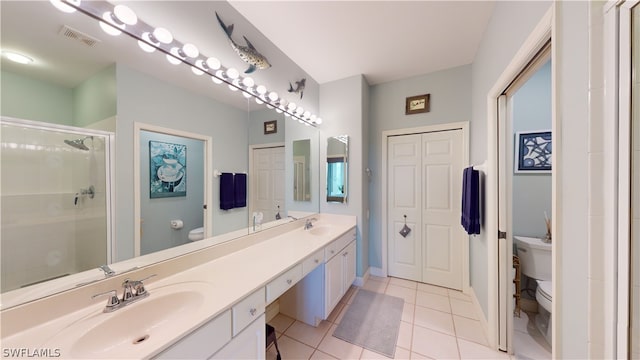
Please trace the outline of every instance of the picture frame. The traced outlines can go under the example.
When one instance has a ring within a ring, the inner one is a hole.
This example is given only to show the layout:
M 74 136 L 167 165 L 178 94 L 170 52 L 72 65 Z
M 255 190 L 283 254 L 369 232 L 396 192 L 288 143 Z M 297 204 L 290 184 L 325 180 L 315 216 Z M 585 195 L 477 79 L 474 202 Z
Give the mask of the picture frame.
M 177 197 L 186 196 L 187 174 L 187 146 L 183 144 L 177 144 L 151 140 L 149 142 L 149 167 L 150 171 L 149 184 L 150 198 L 154 198 Z
M 430 111 L 430 94 L 422 94 L 424 95 L 419 95 L 406 98 L 405 109 L 405 115 L 408 115 L 421 113 L 425 113 Z
M 551 173 L 552 167 L 552 132 L 549 130 L 541 130 L 539 131 L 524 131 L 516 132 L 515 137 L 515 142 L 514 173 Z
M 277 120 L 271 120 L 273 121 L 268 121 L 264 122 L 264 134 L 273 134 L 277 133 Z

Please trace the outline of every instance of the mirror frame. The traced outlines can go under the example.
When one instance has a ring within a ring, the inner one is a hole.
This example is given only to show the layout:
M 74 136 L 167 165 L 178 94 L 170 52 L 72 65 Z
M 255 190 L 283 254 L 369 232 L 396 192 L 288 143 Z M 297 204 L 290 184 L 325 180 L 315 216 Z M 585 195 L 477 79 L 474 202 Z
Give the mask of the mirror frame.
M 326 201 L 334 203 L 341 203 L 346 204 L 348 201 L 348 192 L 349 188 L 348 183 L 348 167 L 349 139 L 349 135 L 339 135 L 341 136 L 329 137 L 327 138 L 326 171 L 326 176 L 327 190 Z M 344 172 L 343 176 L 344 180 L 343 187 L 343 196 L 329 196 L 329 186 L 332 182 L 330 179 L 331 173 L 329 169 L 331 163 L 341 162 L 339 161 L 333 161 L 333 159 L 343 159 L 344 167 Z M 330 149 L 330 141 L 332 140 L 342 142 L 344 143 L 344 152 L 344 156 L 330 156 L 333 155 L 329 153 Z M 346 140 L 344 142 L 340 139 Z

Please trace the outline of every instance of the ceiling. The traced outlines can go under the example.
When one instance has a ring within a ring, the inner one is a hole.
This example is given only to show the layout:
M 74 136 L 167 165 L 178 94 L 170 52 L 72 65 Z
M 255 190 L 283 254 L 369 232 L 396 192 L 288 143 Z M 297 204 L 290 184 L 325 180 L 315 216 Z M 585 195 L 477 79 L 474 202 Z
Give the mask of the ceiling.
M 270 41 L 276 46 L 262 50 L 270 60 L 276 60 L 285 69 L 301 68 L 303 73 L 281 75 L 276 68 L 252 74 L 257 83 L 274 84 L 284 87 L 292 80 L 308 76 L 321 84 L 360 74 L 372 85 L 415 76 L 471 63 L 475 55 L 494 7 L 493 1 L 248 1 L 216 2 L 144 1 L 111 0 L 112 3 L 126 3 L 142 18 L 153 23 L 170 25 L 175 37 L 201 44 L 201 53 L 214 54 L 226 65 L 243 69 L 247 66 L 230 50 L 225 36 L 215 21 L 214 9 L 239 28 L 236 36 L 245 35 L 256 45 Z M 194 75 L 185 66 L 169 66 L 163 56 L 142 53 L 134 42 L 125 38 L 105 35 L 91 18 L 55 11 L 48 1 L 13 1 L 1 0 L 2 50 L 26 51 L 40 63 L 27 70 L 2 59 L 2 68 L 17 73 L 28 71 L 30 76 L 73 87 L 90 75 L 114 62 L 122 63 L 141 71 L 241 108 L 247 108 L 246 99 L 221 87 L 213 87 L 209 78 L 201 77 L 194 82 Z M 67 25 L 102 41 L 91 49 L 58 35 L 62 25 Z M 241 16 L 253 24 L 255 29 L 244 25 Z M 240 13 L 233 15 L 232 6 Z
M 494 7 L 495 1 L 230 1 L 231 5 L 235 8 L 261 32 L 320 84 L 326 83 L 363 73 L 370 86 L 472 63 Z

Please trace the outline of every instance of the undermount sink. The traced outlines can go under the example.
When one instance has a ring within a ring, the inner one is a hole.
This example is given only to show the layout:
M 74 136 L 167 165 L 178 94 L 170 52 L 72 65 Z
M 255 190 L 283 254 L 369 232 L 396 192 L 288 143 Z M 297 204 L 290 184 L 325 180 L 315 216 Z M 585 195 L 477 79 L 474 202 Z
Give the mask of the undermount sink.
M 149 290 L 149 297 L 110 313 L 103 313 L 95 314 L 72 325 L 50 340 L 50 344 L 59 347 L 61 341 L 68 343 L 60 350 L 67 356 L 75 358 L 135 358 L 138 352 L 145 353 L 157 346 L 167 342 L 183 324 L 193 323 L 195 317 L 201 316 L 199 310 L 206 304 L 207 294 L 211 289 L 211 285 L 203 282 L 183 282 Z
M 310 234 L 318 236 L 322 236 L 330 234 L 333 230 L 333 227 L 326 225 L 321 225 L 319 226 L 315 226 L 308 230 L 307 230 Z

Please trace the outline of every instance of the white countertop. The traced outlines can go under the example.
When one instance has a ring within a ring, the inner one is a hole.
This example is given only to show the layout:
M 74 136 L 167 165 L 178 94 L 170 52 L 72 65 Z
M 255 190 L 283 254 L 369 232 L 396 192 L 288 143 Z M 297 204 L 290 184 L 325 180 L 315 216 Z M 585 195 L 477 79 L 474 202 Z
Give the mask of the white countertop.
M 72 344 L 81 336 L 111 317 L 117 315 L 119 311 L 127 311 L 133 315 L 131 321 L 136 322 L 135 311 L 145 312 L 145 301 L 153 300 L 155 290 L 161 294 L 167 286 L 196 287 L 206 295 L 206 303 L 189 313 L 189 319 L 173 320 L 164 326 L 170 329 L 150 338 L 140 345 L 136 345 L 135 353 L 128 352 L 121 356 L 131 358 L 146 358 L 157 354 L 181 338 L 217 316 L 248 295 L 334 240 L 356 226 L 356 217 L 350 216 L 319 214 L 315 226 L 331 226 L 331 232 L 325 235 L 313 235 L 299 227 L 294 230 L 278 235 L 181 272 L 154 281 L 150 280 L 147 289 L 150 293 L 149 297 L 112 313 L 101 313 L 106 302 L 104 298 L 95 301 L 92 305 L 2 339 L 2 348 L 59 349 L 61 358 L 73 357 Z M 54 300 L 50 300 L 52 307 L 56 305 Z

